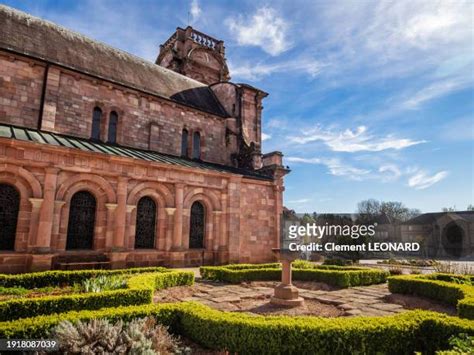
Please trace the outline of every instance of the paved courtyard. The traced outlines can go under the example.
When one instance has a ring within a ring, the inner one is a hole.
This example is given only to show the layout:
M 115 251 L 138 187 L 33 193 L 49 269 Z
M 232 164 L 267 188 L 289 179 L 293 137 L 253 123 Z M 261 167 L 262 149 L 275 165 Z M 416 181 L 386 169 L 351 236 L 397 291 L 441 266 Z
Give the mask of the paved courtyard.
M 197 281 L 194 286 L 185 288 L 176 288 L 155 293 L 155 302 L 196 301 L 220 310 L 233 311 L 245 311 L 250 301 L 257 308 L 267 304 L 274 291 L 273 287 L 274 283 L 268 282 L 234 285 L 201 281 Z M 377 316 L 383 316 L 398 313 L 404 310 L 402 304 L 388 303 L 385 297 L 390 294 L 386 284 L 361 287 L 356 287 L 347 289 L 329 290 L 319 289 L 313 290 L 300 288 L 300 294 L 310 305 L 319 304 L 323 307 L 330 306 L 338 311 L 327 316 L 352 316 L 356 315 Z

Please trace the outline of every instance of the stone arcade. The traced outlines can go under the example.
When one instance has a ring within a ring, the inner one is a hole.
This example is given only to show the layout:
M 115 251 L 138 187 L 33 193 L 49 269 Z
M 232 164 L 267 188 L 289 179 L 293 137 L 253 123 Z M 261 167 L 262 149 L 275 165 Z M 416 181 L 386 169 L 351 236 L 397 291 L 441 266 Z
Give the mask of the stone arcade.
M 160 48 L 156 63 L 151 63 L 58 26 L 4 6 L 0 6 L 0 272 L 22 272 L 55 268 L 110 267 L 161 265 L 179 266 L 236 262 L 264 262 L 273 260 L 272 248 L 278 248 L 279 222 L 282 206 L 283 176 L 289 171 L 282 167 L 282 153 L 261 154 L 261 123 L 262 101 L 266 93 L 248 85 L 230 83 L 223 42 L 190 28 L 178 29 Z

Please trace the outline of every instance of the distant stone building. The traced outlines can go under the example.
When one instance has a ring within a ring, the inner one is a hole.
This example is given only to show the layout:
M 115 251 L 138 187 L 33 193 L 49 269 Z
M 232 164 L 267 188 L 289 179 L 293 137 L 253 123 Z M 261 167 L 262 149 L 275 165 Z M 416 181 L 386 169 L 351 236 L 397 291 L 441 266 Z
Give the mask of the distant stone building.
M 453 212 L 425 213 L 401 224 L 399 235 L 400 240 L 404 242 L 417 241 L 421 243 L 423 252 L 425 257 L 447 259 L 474 260 L 474 211 L 458 211 Z
M 95 41 L 56 25 L 4 6 L 0 6 L 0 272 L 21 272 L 33 270 L 98 266 L 113 267 L 159 265 L 193 265 L 234 262 L 265 262 L 273 259 L 271 249 L 278 245 L 280 215 L 282 208 L 283 177 L 288 171 L 282 164 L 282 153 L 261 154 L 261 129 L 262 101 L 268 94 L 249 85 L 230 83 L 223 42 L 190 28 L 178 29 L 161 47 L 155 64 Z

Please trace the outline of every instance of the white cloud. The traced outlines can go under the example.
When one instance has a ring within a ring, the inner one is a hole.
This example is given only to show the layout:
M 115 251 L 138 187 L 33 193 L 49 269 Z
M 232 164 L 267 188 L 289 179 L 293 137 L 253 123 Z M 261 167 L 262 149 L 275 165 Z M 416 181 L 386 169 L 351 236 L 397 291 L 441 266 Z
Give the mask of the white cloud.
M 451 68 L 453 63 L 467 57 L 472 64 L 472 49 L 473 31 L 472 18 L 473 6 L 471 0 L 418 0 L 416 1 L 396 1 L 360 2 L 334 1 L 329 7 L 326 2 L 314 5 L 313 15 L 318 17 L 318 28 L 313 31 L 314 23 L 307 23 L 305 32 L 311 41 L 318 44 L 320 52 L 328 51 L 331 61 L 334 65 L 332 74 L 340 76 L 341 84 L 348 80 L 373 80 L 410 75 L 429 74 L 448 64 Z M 461 68 L 456 68 L 452 74 L 472 75 L 472 67 L 464 66 Z M 366 75 L 361 78 L 358 72 L 362 69 Z
M 410 139 L 402 138 L 396 138 L 392 136 L 378 137 L 368 134 L 366 126 L 360 126 L 353 130 L 347 129 L 343 131 L 336 131 L 324 130 L 319 127 L 305 131 L 301 136 L 292 136 L 288 138 L 292 143 L 299 144 L 304 144 L 317 141 L 321 141 L 327 145 L 332 151 L 343 152 L 350 152 L 371 151 L 375 152 L 390 149 L 400 150 L 408 147 L 427 142 L 423 140 L 419 141 L 414 141 Z
M 325 165 L 328 169 L 330 174 L 336 176 L 346 176 L 354 180 L 360 180 L 362 176 L 369 174 L 371 170 L 362 169 L 348 165 L 342 162 L 336 158 L 309 158 L 291 157 L 287 157 L 285 161 L 296 163 L 314 164 L 318 164 Z
M 378 171 L 382 174 L 382 179 L 385 181 L 390 181 L 397 180 L 402 174 L 402 173 L 399 168 L 399 167 L 393 164 L 390 164 L 386 165 L 380 166 Z
M 288 203 L 297 204 L 303 204 L 307 203 L 311 201 L 311 199 L 305 198 L 301 198 L 303 199 L 299 199 L 287 201 Z
M 192 0 L 191 3 L 190 9 L 191 21 L 193 23 L 199 18 L 202 11 L 199 5 L 198 0 Z
M 444 96 L 451 93 L 464 87 L 468 84 L 468 80 L 445 80 L 436 82 L 424 88 L 404 101 L 402 104 L 403 108 L 413 109 L 418 107 L 422 104 L 433 99 Z
M 270 139 L 271 139 L 271 135 L 269 134 L 263 133 L 262 131 L 262 141 L 264 141 Z
M 241 15 L 237 18 L 228 18 L 226 22 L 229 26 L 231 31 L 235 34 L 239 45 L 247 45 L 260 47 L 266 52 L 273 56 L 279 55 L 290 48 L 291 44 L 287 37 L 288 24 L 273 8 L 267 7 L 262 7 L 256 11 L 254 15 L 250 18 L 244 19 Z
M 421 189 L 425 189 L 431 186 L 444 179 L 448 176 L 448 171 L 441 171 L 431 176 L 430 176 L 424 171 L 420 170 L 408 179 L 408 186 L 419 190 Z
M 317 60 L 310 58 L 296 58 L 298 59 L 269 64 L 260 64 L 262 63 L 254 64 L 243 64 L 234 66 L 231 62 L 230 66 L 230 70 L 233 76 L 249 80 L 257 80 L 263 77 L 276 73 L 298 72 L 306 74 L 313 78 L 319 75 L 322 69 L 325 65 Z

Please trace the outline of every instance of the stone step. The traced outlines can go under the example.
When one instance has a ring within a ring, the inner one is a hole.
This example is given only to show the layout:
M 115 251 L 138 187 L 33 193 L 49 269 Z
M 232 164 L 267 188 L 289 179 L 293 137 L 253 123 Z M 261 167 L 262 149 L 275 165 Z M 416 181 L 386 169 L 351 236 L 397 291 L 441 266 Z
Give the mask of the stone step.
M 110 269 L 112 264 L 108 261 L 99 262 L 95 261 L 91 261 L 89 262 L 67 262 L 57 263 L 56 265 L 56 269 L 61 270 L 71 270 L 92 269 Z

